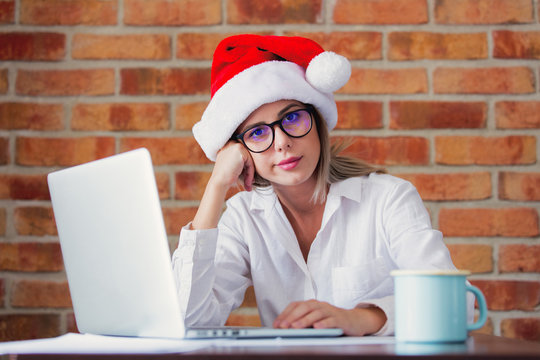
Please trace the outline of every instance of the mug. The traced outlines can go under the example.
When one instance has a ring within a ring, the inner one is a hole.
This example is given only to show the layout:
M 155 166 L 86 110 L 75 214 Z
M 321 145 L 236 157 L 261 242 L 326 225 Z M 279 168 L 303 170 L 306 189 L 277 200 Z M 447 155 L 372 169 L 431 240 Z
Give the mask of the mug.
M 424 343 L 443 343 L 462 342 L 466 340 L 468 331 L 480 329 L 487 321 L 487 308 L 485 299 L 481 291 L 475 287 L 467 284 L 466 277 L 471 272 L 456 270 L 395 270 L 390 273 L 394 277 L 395 293 L 395 335 L 397 341 Z M 474 324 L 467 324 L 466 292 L 473 292 L 478 302 L 480 314 L 479 318 Z

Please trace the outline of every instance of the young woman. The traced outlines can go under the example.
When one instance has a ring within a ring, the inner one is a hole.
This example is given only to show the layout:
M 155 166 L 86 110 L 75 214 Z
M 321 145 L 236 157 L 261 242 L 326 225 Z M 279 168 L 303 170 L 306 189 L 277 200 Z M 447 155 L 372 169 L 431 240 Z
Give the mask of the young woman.
M 345 58 L 324 50 L 312 40 L 296 37 L 241 35 L 225 39 L 216 49 L 212 67 L 212 98 L 201 120 L 193 127 L 194 136 L 210 160 L 216 162 L 194 220 L 181 230 L 179 245 L 173 256 L 177 284 L 187 325 L 223 325 L 232 310 L 241 304 L 247 287 L 253 284 L 262 325 L 282 328 L 339 327 L 348 335 L 393 334 L 393 282 L 389 271 L 400 268 L 429 269 L 455 269 L 439 232 L 432 229 L 429 216 L 416 190 L 410 183 L 388 175 L 356 159 L 339 155 L 340 146 L 331 147 L 328 133 L 337 123 L 337 112 L 332 93 L 345 84 L 350 75 L 350 65 Z M 228 200 L 224 211 L 226 192 L 240 181 L 246 189 Z

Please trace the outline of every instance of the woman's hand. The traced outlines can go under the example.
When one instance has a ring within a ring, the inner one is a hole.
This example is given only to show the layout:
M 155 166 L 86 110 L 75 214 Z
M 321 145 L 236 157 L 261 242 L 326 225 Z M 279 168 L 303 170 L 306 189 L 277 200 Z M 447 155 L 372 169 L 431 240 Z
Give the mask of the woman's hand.
M 226 194 L 230 187 L 243 180 L 243 183 L 246 190 L 251 191 L 255 171 L 253 161 L 249 152 L 242 144 L 230 140 L 218 153 L 212 174 L 207 184 L 197 212 L 191 224 L 191 229 L 199 230 L 216 228 L 219 221 L 225 200 Z
M 273 326 L 276 328 L 304 328 L 308 327 L 319 328 L 340 328 L 344 330 L 345 335 L 360 336 L 376 333 L 386 322 L 386 316 L 382 310 L 377 307 L 346 309 L 336 307 L 328 303 L 315 300 L 309 300 L 290 303 L 286 308 L 275 320 Z
M 234 141 L 230 141 L 217 153 L 216 160 L 210 181 L 211 182 L 225 186 L 227 190 L 232 186 L 242 181 L 246 191 L 251 191 L 254 177 L 254 165 L 250 152 L 241 144 Z

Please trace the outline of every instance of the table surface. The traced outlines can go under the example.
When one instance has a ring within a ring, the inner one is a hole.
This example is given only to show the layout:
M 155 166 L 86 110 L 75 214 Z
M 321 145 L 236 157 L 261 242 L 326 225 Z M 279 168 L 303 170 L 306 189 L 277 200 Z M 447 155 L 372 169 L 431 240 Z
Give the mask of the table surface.
M 0 360 L 60 359 L 147 359 L 151 358 L 166 359 L 268 359 L 276 360 L 283 359 L 333 359 L 331 360 L 362 358 L 387 359 L 474 359 L 540 359 L 540 342 L 532 342 L 482 334 L 474 334 L 463 344 L 429 345 L 403 344 L 398 343 L 374 344 L 300 346 L 293 345 L 281 346 L 238 346 L 232 347 L 220 346 L 198 350 L 182 354 L 130 355 L 88 355 L 74 354 L 52 355 L 11 355 L 7 357 L 0 356 Z

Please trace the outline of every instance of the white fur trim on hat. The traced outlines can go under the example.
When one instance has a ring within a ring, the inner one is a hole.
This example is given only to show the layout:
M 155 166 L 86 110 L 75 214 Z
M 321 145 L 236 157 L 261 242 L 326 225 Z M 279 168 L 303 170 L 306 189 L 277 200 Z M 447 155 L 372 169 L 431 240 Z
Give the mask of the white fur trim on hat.
M 315 106 L 327 124 L 329 130 L 333 129 L 337 122 L 337 107 L 332 93 L 319 91 L 306 81 L 304 69 L 295 63 L 284 61 L 267 61 L 244 70 L 232 78 L 219 89 L 213 96 L 200 121 L 193 126 L 193 135 L 210 161 L 215 161 L 217 153 L 227 142 L 236 130 L 252 112 L 264 104 L 286 99 L 295 100 Z

